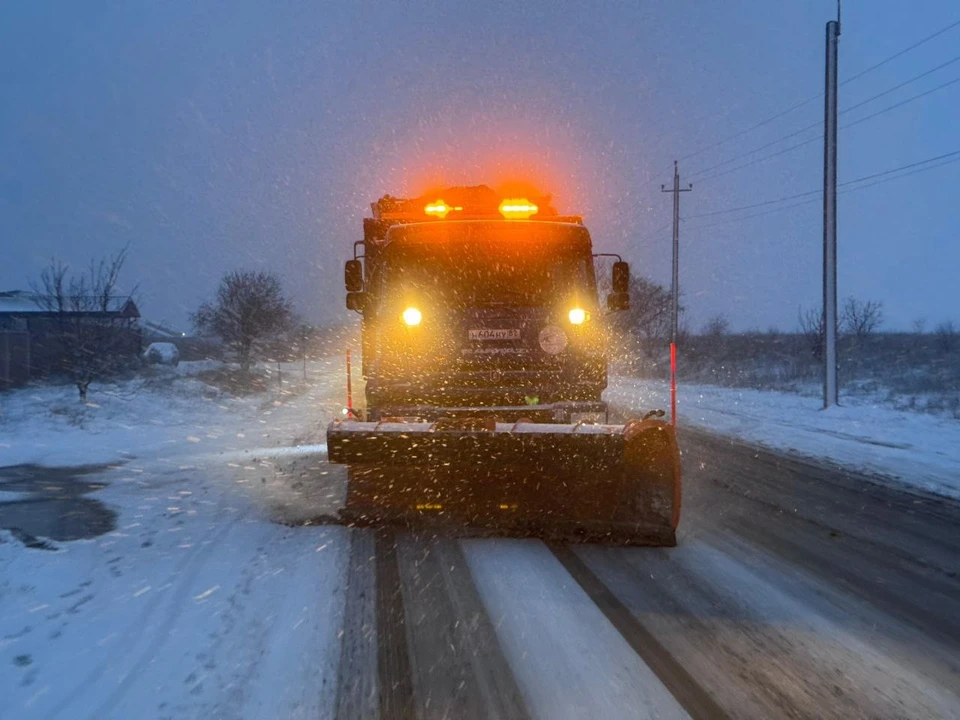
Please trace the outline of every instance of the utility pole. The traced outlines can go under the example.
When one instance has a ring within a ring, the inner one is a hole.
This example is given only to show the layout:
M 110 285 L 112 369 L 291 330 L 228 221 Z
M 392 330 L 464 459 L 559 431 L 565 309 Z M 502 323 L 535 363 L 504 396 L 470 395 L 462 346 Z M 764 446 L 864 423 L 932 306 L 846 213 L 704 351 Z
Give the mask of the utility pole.
M 692 183 L 685 188 L 680 189 L 680 180 L 677 161 L 674 161 L 674 176 L 673 189 L 667 190 L 664 184 L 660 187 L 662 192 L 669 192 L 673 194 L 673 250 L 672 273 L 672 317 L 670 354 L 671 376 L 671 423 L 675 427 L 677 423 L 676 394 L 677 345 L 678 339 L 679 289 L 679 222 L 680 192 L 692 191 Z
M 837 347 L 838 325 L 837 280 L 837 146 L 838 38 L 840 34 L 840 6 L 838 0 L 838 19 L 826 23 L 825 101 L 824 132 L 824 183 L 823 206 L 823 318 L 824 340 L 824 410 L 838 403 L 838 356 Z

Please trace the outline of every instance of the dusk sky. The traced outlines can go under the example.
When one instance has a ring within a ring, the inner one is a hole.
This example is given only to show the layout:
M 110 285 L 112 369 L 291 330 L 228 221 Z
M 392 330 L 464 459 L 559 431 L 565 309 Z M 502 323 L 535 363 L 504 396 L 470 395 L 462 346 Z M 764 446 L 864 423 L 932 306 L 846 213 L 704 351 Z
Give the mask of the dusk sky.
M 342 268 L 372 201 L 383 194 L 418 194 L 429 186 L 528 180 L 552 193 L 560 210 L 583 213 L 598 249 L 625 253 L 636 273 L 669 283 L 671 198 L 659 186 L 672 181 L 672 160 L 695 189 L 682 197 L 681 283 L 692 326 L 723 312 L 737 329 L 795 328 L 799 306 L 814 307 L 820 298 L 822 214 L 819 194 L 730 214 L 695 216 L 816 191 L 822 184 L 822 140 L 710 180 L 710 175 L 815 137 L 819 126 L 711 171 L 699 172 L 823 120 L 822 98 L 716 147 L 719 142 L 823 91 L 824 25 L 837 11 L 832 0 L 707 2 L 282 2 L 244 0 L 58 3 L 24 0 L 0 8 L 0 71 L 4 98 L 0 111 L 0 290 L 26 288 L 53 255 L 78 266 L 130 244 L 126 285 L 139 284 L 143 317 L 187 330 L 189 313 L 213 292 L 224 270 L 272 269 L 282 277 L 300 312 L 312 322 L 333 323 L 349 317 L 343 306 Z M 839 294 L 883 301 L 888 329 L 907 328 L 915 318 L 960 322 L 960 161 L 839 196 Z M 843 183 L 960 150 L 960 81 L 839 133 L 839 182 Z M 960 18 L 957 1 L 847 0 L 839 52 L 841 82 Z M 960 25 L 840 88 L 840 111 L 958 57 Z M 959 61 L 841 116 L 842 126 L 960 77 Z

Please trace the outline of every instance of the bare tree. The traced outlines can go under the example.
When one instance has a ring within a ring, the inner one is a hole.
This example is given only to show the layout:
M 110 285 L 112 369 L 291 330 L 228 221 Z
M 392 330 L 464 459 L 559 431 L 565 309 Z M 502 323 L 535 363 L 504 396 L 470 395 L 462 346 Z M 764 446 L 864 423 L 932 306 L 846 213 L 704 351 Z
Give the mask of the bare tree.
M 669 339 L 671 328 L 672 298 L 670 292 L 662 286 L 644 277 L 633 276 L 630 283 L 630 308 L 626 313 L 625 321 L 630 331 L 637 337 L 645 341 L 664 341 Z
M 701 334 L 712 337 L 721 337 L 729 334 L 730 328 L 729 320 L 722 314 L 717 314 L 708 320 L 703 327 Z
M 804 309 L 802 308 L 798 310 L 798 321 L 802 335 L 806 338 L 809 347 L 814 357 L 818 360 L 823 360 L 825 337 L 825 321 L 823 313 L 821 309 L 816 308 Z
M 39 283 L 31 283 L 35 301 L 42 310 L 53 315 L 53 339 L 57 346 L 60 368 L 70 377 L 77 387 L 81 401 L 85 401 L 90 384 L 117 371 L 139 351 L 139 337 L 136 333 L 137 313 L 133 301 L 133 293 L 118 295 L 119 276 L 127 256 L 127 249 L 100 261 L 92 261 L 87 271 L 78 275 L 70 275 L 69 266 L 55 259 L 42 271 Z
M 958 333 L 953 322 L 949 320 L 938 324 L 934 332 L 938 345 L 943 352 L 951 352 L 954 348 L 956 344 Z
M 841 315 L 841 326 L 843 331 L 860 339 L 864 338 L 874 333 L 883 323 L 882 303 L 874 301 L 861 301 L 853 297 L 849 297 L 844 300 Z
M 923 335 L 926 331 L 926 318 L 917 318 L 912 323 L 912 329 L 915 334 Z
M 216 336 L 235 352 L 243 372 L 247 372 L 258 345 L 288 330 L 294 322 L 291 303 L 284 295 L 280 281 L 276 276 L 267 272 L 233 271 L 224 275 L 220 283 L 215 300 L 211 303 L 204 302 L 191 318 L 198 332 Z

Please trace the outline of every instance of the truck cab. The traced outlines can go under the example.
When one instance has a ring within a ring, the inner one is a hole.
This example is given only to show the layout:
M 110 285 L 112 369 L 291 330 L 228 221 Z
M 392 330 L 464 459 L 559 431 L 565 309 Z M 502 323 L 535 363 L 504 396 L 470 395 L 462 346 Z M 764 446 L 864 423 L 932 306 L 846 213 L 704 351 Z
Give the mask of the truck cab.
M 355 244 L 355 257 L 346 264 L 347 307 L 362 314 L 362 348 L 367 420 L 402 417 L 432 420 L 447 417 L 491 417 L 499 421 L 572 422 L 583 419 L 604 421 L 607 408 L 600 397 L 607 384 L 606 313 L 628 307 L 629 268 L 618 258 L 613 268 L 612 293 L 601 303 L 598 294 L 591 237 L 579 216 L 559 216 L 546 198 L 507 198 L 484 186 L 472 188 L 449 188 L 437 194 L 409 200 L 386 196 L 373 204 L 373 217 L 364 220 L 364 240 Z

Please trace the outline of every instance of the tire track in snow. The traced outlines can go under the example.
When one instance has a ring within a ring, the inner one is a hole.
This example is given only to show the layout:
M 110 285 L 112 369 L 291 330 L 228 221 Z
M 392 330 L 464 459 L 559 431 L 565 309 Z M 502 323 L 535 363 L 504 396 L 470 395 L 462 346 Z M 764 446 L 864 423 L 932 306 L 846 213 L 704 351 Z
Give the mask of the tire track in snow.
M 354 529 L 352 535 L 335 715 L 338 720 L 376 718 L 386 720 L 447 718 L 521 720 L 530 717 L 460 547 L 455 540 L 388 531 Z
M 339 720 L 352 720 L 364 718 L 376 718 L 378 714 L 376 579 L 374 566 L 376 554 L 373 532 L 355 529 L 350 532 L 351 543 L 347 573 L 347 582 L 340 657 L 338 672 L 335 717 Z
M 376 555 L 376 583 L 378 642 L 377 666 L 379 680 L 379 720 L 403 720 L 414 717 L 414 693 L 412 681 L 399 566 L 397 558 L 396 535 L 388 531 L 377 531 L 375 535 Z
M 387 530 L 368 530 L 354 529 L 351 533 L 351 545 L 335 717 L 339 720 L 355 720 L 371 718 L 382 720 L 403 720 L 414 717 L 414 696 L 395 534 Z
M 692 718 L 716 719 L 721 720 L 729 716 L 713 698 L 636 618 L 630 611 L 567 545 L 551 544 L 550 548 L 554 555 L 647 666 L 651 669 Z
M 410 655 L 416 702 L 416 716 L 420 718 L 456 718 L 466 720 L 523 720 L 529 716 L 519 689 L 500 646 L 495 629 L 486 612 L 459 544 L 454 539 L 403 535 L 398 539 L 397 552 L 400 564 Z

